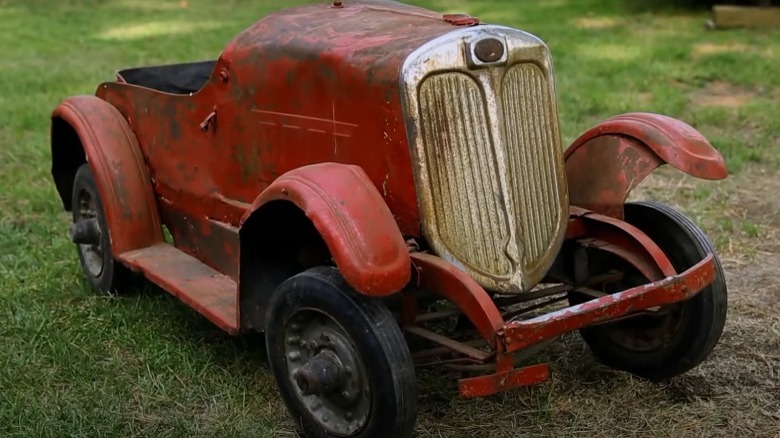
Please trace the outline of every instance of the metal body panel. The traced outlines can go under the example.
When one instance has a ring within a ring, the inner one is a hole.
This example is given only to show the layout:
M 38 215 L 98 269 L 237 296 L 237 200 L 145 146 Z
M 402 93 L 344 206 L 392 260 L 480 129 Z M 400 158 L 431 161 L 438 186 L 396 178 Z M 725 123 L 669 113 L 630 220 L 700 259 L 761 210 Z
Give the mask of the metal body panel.
M 723 157 L 714 149 L 703 135 L 684 122 L 662 115 L 646 113 L 629 113 L 610 118 L 582 134 L 565 152 L 566 171 L 570 186 L 571 204 L 619 218 L 623 218 L 623 205 L 631 191 L 650 173 L 665 162 L 686 173 L 699 178 L 716 180 L 725 178 L 728 174 Z
M 339 162 L 359 165 L 363 168 L 392 212 L 403 234 L 412 238 L 420 235 L 418 210 L 398 78 L 402 63 L 413 50 L 433 38 L 458 28 L 442 19 L 441 15 L 424 9 L 384 0 L 348 1 L 340 8 L 333 8 L 325 3 L 290 9 L 266 17 L 243 32 L 228 44 L 220 58 L 228 71 L 229 90 L 217 100 L 218 136 L 231 135 L 224 152 L 240 157 L 233 161 L 221 160 L 218 185 L 233 188 L 226 196 L 248 202 L 277 177 L 289 170 L 317 162 Z
M 423 232 L 435 252 L 471 275 L 486 288 L 506 292 L 518 292 L 530 289 L 544 276 L 562 244 L 569 206 L 562 156 L 552 66 L 547 48 L 538 38 L 518 30 L 497 26 L 480 26 L 449 33 L 431 41 L 412 53 L 404 64 L 401 78 L 408 120 L 409 142 L 412 148 Z M 500 41 L 507 47 L 504 56 L 494 63 L 476 63 L 473 47 L 486 38 Z

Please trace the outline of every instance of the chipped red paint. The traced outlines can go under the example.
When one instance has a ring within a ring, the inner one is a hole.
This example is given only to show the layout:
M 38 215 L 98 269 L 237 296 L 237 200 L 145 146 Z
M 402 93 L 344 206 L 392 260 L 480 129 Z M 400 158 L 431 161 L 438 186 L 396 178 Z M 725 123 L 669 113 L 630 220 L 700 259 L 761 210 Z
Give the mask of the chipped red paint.
M 606 215 L 623 218 L 623 204 L 631 191 L 650 173 L 661 164 L 667 163 L 688 174 L 704 179 L 721 179 L 727 177 L 727 170 L 723 158 L 698 131 L 681 121 L 662 115 L 646 113 L 629 113 L 610 118 L 581 135 L 565 152 L 566 170 L 570 191 L 569 195 L 571 204 L 592 210 Z
M 509 389 L 537 384 L 543 382 L 549 378 L 549 368 L 547 364 L 537 364 L 521 368 L 490 375 L 461 379 L 459 382 L 459 390 L 461 398 L 485 397 Z
M 326 243 L 337 266 L 349 284 L 357 290 L 367 295 L 382 296 L 398 292 L 409 282 L 411 271 L 410 260 L 405 242 L 391 212 L 363 170 L 357 166 L 332 163 L 321 163 L 302 167 L 288 172 L 278 178 L 258 196 L 242 219 L 242 223 L 254 212 L 269 202 L 281 200 L 288 201 L 299 207 L 313 223 Z
M 517 351 L 542 341 L 586 326 L 620 317 L 632 312 L 681 301 L 691 298 L 713 281 L 715 274 L 715 265 L 713 255 L 709 254 L 705 259 L 683 273 L 650 283 L 533 318 L 528 320 L 511 322 L 504 327 L 504 340 L 507 352 Z
M 257 168 L 251 169 L 251 160 L 222 160 L 216 184 L 227 197 L 249 202 L 271 182 L 287 171 L 312 163 L 335 162 L 355 164 L 362 167 L 392 212 L 404 236 L 420 237 L 420 225 L 413 171 L 401 98 L 399 74 L 404 61 L 411 52 L 434 37 L 455 30 L 440 15 L 424 9 L 384 0 L 345 1 L 342 8 L 333 8 L 326 3 L 297 7 L 269 15 L 248 28 L 227 45 L 219 60 L 231 75 L 230 86 L 213 98 L 218 107 L 218 134 L 232 137 L 226 153 L 241 156 L 257 155 Z M 243 176 L 248 170 L 254 179 L 248 181 Z
M 75 96 L 67 99 L 58 105 L 52 113 L 53 120 L 60 120 L 69 124 L 80 138 L 84 154 L 96 180 L 105 215 L 114 257 L 124 252 L 152 245 L 163 241 L 160 218 L 155 203 L 149 175 L 135 135 L 117 109 L 104 101 L 92 96 Z M 54 157 L 62 153 L 77 154 L 83 152 L 59 150 L 72 146 L 60 143 L 67 137 L 63 136 L 58 138 L 52 137 L 52 153 Z M 56 175 L 60 164 L 55 160 L 52 171 Z
M 419 253 L 412 253 L 410 257 L 416 274 L 413 286 L 437 293 L 457 305 L 475 326 L 488 345 L 495 346 L 496 332 L 504 326 L 504 321 L 495 304 L 487 293 L 476 281 L 444 259 L 429 254 Z

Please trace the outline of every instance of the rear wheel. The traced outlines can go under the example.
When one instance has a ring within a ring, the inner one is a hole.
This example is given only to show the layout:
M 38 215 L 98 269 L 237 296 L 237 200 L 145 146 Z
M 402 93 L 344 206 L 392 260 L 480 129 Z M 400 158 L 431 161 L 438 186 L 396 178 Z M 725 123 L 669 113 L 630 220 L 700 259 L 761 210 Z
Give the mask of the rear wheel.
M 700 364 L 711 352 L 721 336 L 727 312 L 727 289 L 722 268 L 712 245 L 702 231 L 688 218 L 679 212 L 665 205 L 651 202 L 626 204 L 625 209 L 625 220 L 643 231 L 663 249 L 677 271 L 682 272 L 699 262 L 709 253 L 715 255 L 716 271 L 714 281 L 690 300 L 661 307 L 657 311 L 602 325 L 585 328 L 580 331 L 583 338 L 597 357 L 606 364 L 652 380 L 666 379 L 683 373 Z M 611 293 L 648 282 L 640 275 L 634 272 L 619 283 L 602 285 L 603 291 Z M 573 296 L 572 302 L 582 302 L 582 297 Z
M 73 224 L 70 230 L 70 236 L 72 241 L 77 244 L 77 249 L 82 268 L 87 279 L 93 288 L 100 293 L 107 293 L 114 292 L 129 275 L 129 271 L 113 259 L 111 243 L 102 202 L 99 195 L 94 177 L 89 165 L 85 163 L 78 168 L 74 178 L 72 197 L 72 208 Z
M 270 365 L 278 384 L 281 395 L 296 424 L 307 437 L 411 437 L 416 417 L 416 380 L 410 353 L 399 327 L 389 311 L 381 301 L 360 295 L 351 288 L 336 269 L 331 267 L 317 267 L 292 277 L 279 286 L 272 297 L 266 316 L 266 342 Z

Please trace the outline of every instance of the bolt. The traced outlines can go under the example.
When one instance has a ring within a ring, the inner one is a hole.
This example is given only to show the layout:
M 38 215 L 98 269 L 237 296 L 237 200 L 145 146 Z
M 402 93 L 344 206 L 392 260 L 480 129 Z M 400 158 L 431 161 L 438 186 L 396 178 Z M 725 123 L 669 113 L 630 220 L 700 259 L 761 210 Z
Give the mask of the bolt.
M 293 323 L 290 325 L 290 329 L 295 331 L 299 331 L 301 329 L 301 325 L 298 323 Z
M 342 390 L 341 396 L 346 399 L 349 399 L 351 396 L 350 392 L 346 390 L 344 390 L 343 392 Z
M 307 341 L 305 340 L 300 340 L 298 344 L 300 347 L 301 348 L 307 348 Z
M 290 336 L 288 339 L 288 344 L 293 345 L 299 344 L 298 343 L 300 339 L 298 336 Z
M 318 345 L 317 345 L 316 341 L 312 340 L 310 342 L 309 340 L 308 348 L 312 350 L 314 350 L 316 349 Z
M 351 411 L 347 411 L 346 413 L 345 411 L 345 419 L 349 421 L 352 421 L 353 419 L 353 415 Z
M 322 408 L 323 405 L 322 404 L 319 400 L 315 400 L 310 406 L 310 407 L 312 411 L 316 411 Z
M 327 414 L 323 414 L 322 418 L 321 416 L 322 421 L 327 423 L 330 419 L 329 415 Z
M 344 367 L 343 370 L 345 374 L 345 375 L 350 376 L 352 375 L 352 368 L 348 365 Z
M 298 361 L 300 358 L 300 353 L 296 351 L 292 351 L 294 352 L 290 352 L 288 355 L 289 360 L 294 361 Z

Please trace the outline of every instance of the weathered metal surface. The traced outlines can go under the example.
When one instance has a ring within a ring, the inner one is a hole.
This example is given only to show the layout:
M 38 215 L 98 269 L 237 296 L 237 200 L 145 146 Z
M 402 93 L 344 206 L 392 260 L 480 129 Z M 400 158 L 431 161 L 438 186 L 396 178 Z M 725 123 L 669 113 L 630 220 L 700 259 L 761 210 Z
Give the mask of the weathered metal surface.
M 239 329 L 237 299 L 237 284 L 231 278 L 216 271 L 195 258 L 190 256 L 168 244 L 159 244 L 148 247 L 119 254 L 118 259 L 133 270 L 140 271 L 150 280 L 176 297 L 203 315 L 218 327 L 230 334 L 237 334 Z
M 53 126 L 51 143 L 53 159 L 52 172 L 63 200 L 69 200 L 71 195 L 68 191 L 72 188 L 72 180 L 79 163 L 88 162 L 95 178 L 102 203 L 114 257 L 126 251 L 145 247 L 163 241 L 161 225 L 148 172 L 135 135 L 118 110 L 104 101 L 92 96 L 75 96 L 67 99 L 58 105 L 52 113 Z M 63 142 L 72 138 L 56 130 L 68 128 L 61 123 L 67 123 L 77 134 L 83 150 L 76 144 Z M 69 169 L 62 166 L 76 163 L 76 168 Z M 62 155 L 69 155 L 69 159 L 57 159 Z M 83 161 L 73 161 L 74 157 L 83 158 Z M 66 208 L 71 208 L 68 201 Z
M 357 164 L 363 168 L 393 213 L 404 236 L 419 236 L 419 216 L 400 92 L 399 71 L 407 55 L 430 39 L 455 29 L 438 14 L 421 8 L 383 0 L 344 1 L 343 7 L 335 9 L 324 3 L 289 9 L 266 17 L 243 32 L 227 45 L 221 57 L 228 66 L 231 76 L 231 89 L 218 106 L 220 130 L 236 133 L 235 143 L 248 152 L 239 154 L 248 158 L 254 153 L 260 166 L 250 174 L 259 185 L 230 197 L 251 201 L 263 187 L 286 171 L 308 164 L 329 161 Z M 224 184 L 228 186 L 246 186 L 247 180 L 240 178 L 253 159 L 226 167 Z
M 408 54 L 431 38 L 456 29 L 433 12 L 388 1 L 353 1 L 338 10 L 323 4 L 290 9 L 265 17 L 243 32 L 226 46 L 204 88 L 189 95 L 174 95 L 119 82 L 101 84 L 96 93 L 119 109 L 136 133 L 154 179 L 154 186 L 163 210 L 175 204 L 176 210 L 164 215 L 187 216 L 191 226 L 170 231 L 196 239 L 205 233 L 208 218 L 237 226 L 246 206 L 266 187 L 285 172 L 309 164 L 328 161 L 360 164 L 387 203 L 404 235 L 419 236 L 419 218 L 399 86 L 399 68 Z
M 535 37 L 521 31 L 495 26 L 482 26 L 442 35 L 411 54 L 403 67 L 402 82 L 409 119 L 407 127 L 415 158 L 414 162 L 423 230 L 426 238 L 438 254 L 467 272 L 487 289 L 510 292 L 527 290 L 539 281 L 553 261 L 563 239 L 568 204 L 550 58 L 546 46 Z M 508 47 L 495 62 L 484 62 L 477 57 L 476 46 L 489 39 Z
M 566 170 L 570 191 L 570 204 L 618 218 L 623 218 L 623 205 L 631 190 L 644 180 L 646 176 L 661 164 L 667 163 L 688 174 L 705 179 L 722 179 L 728 175 L 723 158 L 698 131 L 681 121 L 665 116 L 646 113 L 630 113 L 611 118 L 582 134 L 565 152 Z
M 496 340 L 496 332 L 504 325 L 504 321 L 499 311 L 488 294 L 476 281 L 450 263 L 443 259 L 429 254 L 419 253 L 412 253 L 410 256 L 414 270 L 415 276 L 412 280 L 412 285 L 438 294 L 457 305 L 475 326 L 477 330 L 490 346 L 495 346 Z
M 506 390 L 519 387 L 532 385 L 544 382 L 549 378 L 549 368 L 547 364 L 538 364 L 490 375 L 461 379 L 459 382 L 459 389 L 461 398 L 466 398 L 485 397 Z
M 411 266 L 406 244 L 392 214 L 362 168 L 356 166 L 333 163 L 321 163 L 302 167 L 288 172 L 277 179 L 257 197 L 243 218 L 242 223 L 254 212 L 270 202 L 279 200 L 288 201 L 299 207 L 313 223 L 327 245 L 339 270 L 349 284 L 357 290 L 367 295 L 382 296 L 398 292 L 408 283 L 411 275 Z
M 652 281 L 656 281 L 677 274 L 665 252 L 641 230 L 632 225 L 617 219 L 572 206 L 571 211 L 572 217 L 583 224 L 587 233 L 574 239 L 583 246 L 597 248 L 617 255 L 630 263 L 641 272 L 644 276 Z
M 96 93 L 119 109 L 137 135 L 148 162 L 162 214 L 179 248 L 221 270 L 237 271 L 233 238 L 222 245 L 212 231 L 214 221 L 237 227 L 253 199 L 285 172 L 316 162 L 340 162 L 360 164 L 389 207 L 397 225 L 406 236 L 419 236 L 419 218 L 399 88 L 399 68 L 409 53 L 433 37 L 454 30 L 440 15 L 418 8 L 385 1 L 352 2 L 337 10 L 321 4 L 291 9 L 264 18 L 232 40 L 217 61 L 211 77 L 202 89 L 190 95 L 174 95 L 119 82 L 101 84 Z M 197 242 L 203 242 L 206 248 L 225 248 L 230 255 L 226 264 L 204 254 Z M 393 287 L 375 286 L 386 293 L 401 287 L 399 276 L 382 280 Z M 358 289 L 374 288 L 364 279 L 354 283 Z M 375 245 L 370 251 L 385 251 Z
M 503 339 L 507 352 L 517 351 L 547 339 L 590 325 L 627 315 L 632 312 L 681 301 L 691 298 L 712 282 L 715 275 L 715 265 L 713 255 L 709 254 L 705 259 L 681 274 L 592 300 L 527 320 L 510 322 L 505 326 Z

